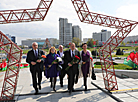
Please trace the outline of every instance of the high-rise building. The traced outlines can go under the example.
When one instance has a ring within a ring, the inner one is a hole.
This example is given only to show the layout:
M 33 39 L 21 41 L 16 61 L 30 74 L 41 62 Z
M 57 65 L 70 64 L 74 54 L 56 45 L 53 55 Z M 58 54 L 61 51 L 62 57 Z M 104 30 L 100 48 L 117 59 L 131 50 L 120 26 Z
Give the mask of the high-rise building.
M 91 37 L 95 40 L 98 40 L 99 41 L 99 45 L 103 44 L 102 43 L 102 42 L 106 42 L 111 36 L 111 31 L 104 30 L 100 30 L 102 31 L 98 33 L 96 32 L 93 33 L 93 37 Z
M 68 45 L 71 41 L 72 43 L 72 23 L 68 23 L 68 19 L 66 18 L 59 18 L 59 44 L 66 45 Z
M 11 40 L 15 43 L 16 43 L 16 37 L 15 36 L 11 36 Z
M 16 37 L 14 36 L 9 35 L 11 34 L 6 34 L 7 37 L 15 43 L 16 43 Z
M 10 34 L 6 34 L 6 36 L 10 39 L 11 39 L 11 35 Z
M 72 38 L 77 37 L 75 38 L 79 38 L 82 42 L 82 33 L 81 28 L 77 25 L 75 26 L 73 26 L 72 29 Z

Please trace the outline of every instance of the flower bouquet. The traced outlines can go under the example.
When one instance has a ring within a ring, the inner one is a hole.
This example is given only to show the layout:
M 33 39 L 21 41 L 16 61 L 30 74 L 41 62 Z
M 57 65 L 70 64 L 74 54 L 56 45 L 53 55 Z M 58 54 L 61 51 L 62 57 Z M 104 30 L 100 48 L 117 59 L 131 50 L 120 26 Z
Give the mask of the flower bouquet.
M 41 60 L 44 58 L 47 58 L 45 57 L 47 56 L 43 55 L 38 59 Z M 36 62 L 37 62 L 37 61 L 36 60 Z
M 57 57 L 51 64 L 51 66 L 55 63 L 53 62 L 58 62 L 56 63 L 62 62 L 62 58 L 61 57 Z M 50 68 L 49 66 L 48 70 Z
M 73 62 L 75 62 L 75 63 L 79 61 L 80 59 L 76 54 L 75 57 L 74 56 L 73 60 L 69 63 L 73 65 Z M 70 67 L 69 65 L 65 70 L 67 71 Z

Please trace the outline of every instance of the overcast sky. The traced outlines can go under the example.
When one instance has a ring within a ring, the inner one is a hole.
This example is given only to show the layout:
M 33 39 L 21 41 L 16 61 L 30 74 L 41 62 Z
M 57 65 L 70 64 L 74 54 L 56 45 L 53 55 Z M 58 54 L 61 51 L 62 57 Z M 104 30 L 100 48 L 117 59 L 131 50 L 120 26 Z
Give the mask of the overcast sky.
M 82 37 L 85 38 L 92 37 L 92 33 L 95 32 L 100 32 L 102 28 L 103 29 L 106 29 L 110 31 L 111 31 L 112 35 L 116 30 L 117 29 L 113 29 L 96 25 L 87 24 L 83 23 L 80 22 L 78 17 L 71 2 L 71 0 L 53 0 L 52 6 L 51 7 L 44 21 L 30 22 L 25 23 L 7 24 L 0 24 L 0 32 L 1 30 L 4 34 L 8 34 L 13 35 L 17 37 L 17 43 L 20 44 L 21 44 L 21 40 L 31 38 L 43 38 L 41 39 L 50 38 L 59 38 L 59 21 L 58 21 L 60 17 L 63 18 L 68 18 L 68 22 L 71 23 L 73 23 L 73 25 L 78 25 L 81 27 L 82 31 Z M 102 14 L 104 14 L 117 17 L 135 21 L 138 21 L 138 0 L 86 0 L 86 2 L 90 10 L 90 11 Z M 21 9 L 36 8 L 38 5 L 40 1 L 41 0 L 0 0 L 0 10 L 4 10 Z M 129 36 L 134 35 L 138 35 L 138 25 L 129 35 Z

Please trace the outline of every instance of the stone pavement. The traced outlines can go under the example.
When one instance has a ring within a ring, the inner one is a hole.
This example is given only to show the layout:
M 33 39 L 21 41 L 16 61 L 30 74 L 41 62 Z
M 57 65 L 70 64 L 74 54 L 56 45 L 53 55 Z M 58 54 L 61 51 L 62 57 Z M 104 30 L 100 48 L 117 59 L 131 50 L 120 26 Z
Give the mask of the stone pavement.
M 81 78 L 79 79 L 78 84 L 75 84 L 75 90 L 77 90 L 70 95 L 69 94 L 67 91 L 67 75 L 64 79 L 64 86 L 65 87 L 61 88 L 59 82 L 60 82 L 58 77 L 56 87 L 57 91 L 56 93 L 50 88 L 50 84 L 49 79 L 46 79 L 44 75 L 42 81 L 42 89 L 40 90 L 38 95 L 34 95 L 34 90 L 32 84 L 31 74 L 30 73 L 29 68 L 25 68 L 20 70 L 19 80 L 17 86 L 16 94 L 15 96 L 15 100 L 18 102 L 77 102 L 114 102 L 118 101 L 113 98 L 113 97 L 121 101 L 121 100 L 125 102 L 138 102 L 138 79 L 133 79 L 129 78 L 127 79 L 123 79 L 117 78 L 119 89 L 119 91 L 113 91 L 111 95 L 113 96 L 112 98 L 110 95 L 99 89 L 91 83 L 91 82 L 95 84 L 104 90 L 104 84 L 102 76 L 102 73 L 96 73 L 97 80 L 90 80 L 92 79 L 88 78 L 88 91 L 84 91 L 83 83 L 83 79 Z M 4 74 L 2 71 L 0 74 L 0 91 L 1 91 L 3 76 L 4 78 Z

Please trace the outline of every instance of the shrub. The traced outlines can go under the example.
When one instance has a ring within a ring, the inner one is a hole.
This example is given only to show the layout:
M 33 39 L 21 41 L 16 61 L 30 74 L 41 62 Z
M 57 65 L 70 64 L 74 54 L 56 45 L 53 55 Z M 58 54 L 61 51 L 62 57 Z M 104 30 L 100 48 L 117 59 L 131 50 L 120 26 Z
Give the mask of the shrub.
M 138 51 L 138 47 L 137 48 L 136 46 L 135 51 Z

